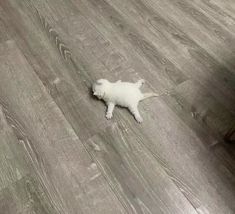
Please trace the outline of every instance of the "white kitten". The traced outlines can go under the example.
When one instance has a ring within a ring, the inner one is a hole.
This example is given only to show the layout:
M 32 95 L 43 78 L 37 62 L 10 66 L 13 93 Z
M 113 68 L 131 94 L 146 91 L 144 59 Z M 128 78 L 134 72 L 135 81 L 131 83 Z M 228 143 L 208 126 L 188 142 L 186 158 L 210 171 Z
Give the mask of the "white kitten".
M 142 79 L 140 80 L 135 83 L 123 82 L 120 80 L 114 83 L 112 83 L 105 79 L 99 79 L 92 85 L 93 95 L 97 96 L 99 99 L 103 99 L 106 102 L 107 106 L 106 118 L 111 119 L 113 115 L 113 111 L 116 104 L 123 107 L 127 107 L 134 116 L 136 120 L 140 123 L 144 120 L 142 118 L 140 115 L 138 108 L 138 102 L 150 97 L 159 96 L 158 94 L 154 93 L 143 93 L 140 91 L 140 87 L 146 82 Z

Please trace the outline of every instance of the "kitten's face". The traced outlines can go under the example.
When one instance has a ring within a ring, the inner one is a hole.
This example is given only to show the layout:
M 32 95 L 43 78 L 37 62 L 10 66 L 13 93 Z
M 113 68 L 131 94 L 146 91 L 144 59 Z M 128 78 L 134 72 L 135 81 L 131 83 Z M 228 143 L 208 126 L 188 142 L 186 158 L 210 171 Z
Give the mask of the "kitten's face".
M 98 80 L 94 83 L 92 87 L 93 95 L 95 95 L 95 96 L 99 98 L 97 99 L 102 99 L 104 97 L 105 93 L 106 86 L 108 81 L 103 79 L 99 79 L 101 80 Z

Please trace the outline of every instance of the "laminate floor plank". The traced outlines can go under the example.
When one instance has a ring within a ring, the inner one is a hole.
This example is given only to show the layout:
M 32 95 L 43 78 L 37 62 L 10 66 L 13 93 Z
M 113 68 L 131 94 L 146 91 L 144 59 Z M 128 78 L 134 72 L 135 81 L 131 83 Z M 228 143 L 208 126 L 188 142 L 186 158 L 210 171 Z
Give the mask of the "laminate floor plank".
M 14 135 L 13 132 L 6 122 L 6 119 L 1 106 L 0 109 L 0 152 L 1 150 L 0 157 L 0 168 L 1 172 L 0 177 L 0 190 L 6 188 L 12 184 L 10 183 L 13 183 L 25 176 L 29 171 L 28 170 L 26 165 L 25 167 L 24 156 L 24 152 L 21 151 L 23 150 L 18 148 L 20 148 L 19 143 L 17 139 Z
M 126 213 L 119 201 L 111 190 L 109 185 L 101 174 L 95 163 L 91 159 L 84 146 L 75 133 L 54 101 L 53 101 L 27 61 L 16 45 L 14 41 L 8 41 L 1 45 L 0 68 L 3 72 L 0 73 L 1 84 L 0 85 L 0 97 L 5 106 L 8 111 L 7 117 L 14 118 L 12 125 L 17 127 L 14 121 L 17 121 L 23 128 L 23 133 L 16 128 L 15 131 L 21 139 L 21 143 L 26 147 L 35 170 L 49 193 L 52 204 L 57 206 L 57 209 L 64 213 Z

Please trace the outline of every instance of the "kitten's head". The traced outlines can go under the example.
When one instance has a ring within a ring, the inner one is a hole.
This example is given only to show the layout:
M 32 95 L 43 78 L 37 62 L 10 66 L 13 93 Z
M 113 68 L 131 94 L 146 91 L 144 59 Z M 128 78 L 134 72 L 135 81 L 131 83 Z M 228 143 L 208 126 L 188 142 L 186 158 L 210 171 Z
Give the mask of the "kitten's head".
M 109 86 L 109 81 L 105 79 L 100 79 L 96 81 L 92 86 L 93 95 L 94 95 L 100 99 L 104 98 L 105 94 L 107 90 L 108 84 Z

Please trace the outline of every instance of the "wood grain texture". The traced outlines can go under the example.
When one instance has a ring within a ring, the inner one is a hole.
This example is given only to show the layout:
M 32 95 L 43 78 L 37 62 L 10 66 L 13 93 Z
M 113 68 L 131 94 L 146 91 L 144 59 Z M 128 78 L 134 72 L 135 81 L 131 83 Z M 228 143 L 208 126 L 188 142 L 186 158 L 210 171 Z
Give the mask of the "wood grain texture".
M 50 214 L 59 213 L 59 212 L 55 210 L 50 202 L 50 199 L 47 197 L 45 197 L 45 192 L 46 192 L 37 180 L 29 175 L 27 175 L 10 186 L 0 191 L 0 204 L 1 212 L 2 214 L 17 213 L 27 213 L 46 214 Z
M 196 125 L 192 116 L 193 114 L 193 108 L 189 108 L 189 111 L 182 107 L 186 107 L 186 103 L 181 107 L 180 100 L 176 98 L 175 102 L 169 98 L 166 101 L 171 109 L 179 115 L 184 121 L 190 127 L 195 130 L 196 134 L 200 135 L 201 140 L 206 144 L 208 145 L 218 142 L 215 138 L 208 135 L 208 128 L 206 129 L 207 131 L 203 130 L 201 126 L 197 124 L 198 125 Z M 186 169 L 184 176 L 184 178 L 177 178 L 178 175 L 175 174 L 176 171 L 179 171 L 183 170 L 178 168 L 173 172 L 169 171 L 170 175 L 172 176 L 176 176 L 175 179 L 176 181 L 180 180 L 184 180 L 184 184 L 175 182 L 181 187 L 179 188 L 183 189 L 186 194 L 190 199 L 198 210 L 211 210 L 207 212 L 215 212 L 215 210 L 213 211 L 214 202 L 209 202 L 209 200 L 206 202 L 210 204 L 209 206 L 211 207 L 203 207 L 203 202 L 201 202 L 199 198 L 203 197 L 202 196 L 200 192 L 200 190 L 196 195 L 190 194 L 195 191 L 194 190 L 191 192 L 190 188 L 197 189 L 201 186 L 196 183 L 198 182 L 193 182 L 190 177 Z M 146 131 L 144 137 L 145 136 L 151 136 L 153 140 L 154 139 L 159 139 L 159 136 L 162 136 L 161 132 L 160 131 L 157 135 L 156 131 L 160 129 L 155 127 L 157 126 L 155 122 L 156 118 L 154 118 L 152 124 L 149 119 L 147 123 L 151 123 L 150 125 L 146 126 Z M 107 32 L 107 30 L 104 26 L 109 22 L 106 20 L 110 20 L 111 15 L 111 13 L 113 18 L 114 14 L 110 12 L 110 6 L 105 12 L 110 13 L 110 17 L 105 15 L 104 11 L 105 6 L 95 7 L 95 5 L 93 10 L 94 12 L 96 7 L 101 8 L 101 12 L 100 15 L 101 17 L 99 21 L 103 23 L 98 30 L 102 30 L 102 32 Z M 190 140 L 192 144 L 193 150 L 197 148 L 199 149 L 200 147 L 196 142 L 198 141 L 196 140 L 192 140 L 192 136 L 187 140 L 180 140 L 181 144 L 185 141 L 184 148 L 185 150 L 187 145 Z M 152 112 L 151 116 L 156 115 L 158 115 L 160 110 L 156 107 L 156 103 L 155 102 L 155 106 L 158 110 L 149 109 L 148 107 L 144 108 L 149 112 L 147 113 Z M 85 8 L 87 9 L 87 13 L 90 10 L 89 14 L 93 12 L 89 9 L 93 7 L 91 3 L 90 5 L 84 6 L 81 11 Z M 156 149 L 156 150 L 152 149 L 154 148 L 153 144 L 150 143 L 151 147 L 151 151 L 155 151 L 159 154 L 157 151 L 160 149 L 158 145 Z M 209 102 L 201 102 L 200 100 L 200 105 L 204 105 L 204 108 L 206 108 L 206 105 L 210 105 Z M 195 166 L 196 165 L 200 163 L 193 163 L 189 164 L 188 167 L 184 165 L 184 169 L 185 167 L 189 170 L 191 164 Z M 121 32 L 116 30 L 116 37 L 122 38 L 123 35 L 119 36 Z M 211 169 L 207 171 L 213 172 L 215 167 L 218 163 L 214 163 L 215 165 L 211 167 L 210 165 Z M 205 156 L 201 159 L 205 160 L 201 162 L 205 162 L 208 161 L 208 158 L 205 152 Z M 235 102 L 231 100 L 231 104 L 226 106 L 230 106 L 232 111 L 234 109 L 232 104 Z M 97 20 L 97 15 L 94 19 L 90 18 L 90 19 L 93 23 L 94 24 Z M 189 185 L 193 185 L 191 187 L 187 187 L 186 183 L 188 183 L 187 179 L 191 180 Z M 116 23 L 122 23 L 119 25 L 123 24 L 122 25 L 121 29 L 123 32 L 124 26 L 123 22 L 120 21 Z M 170 129 L 169 125 L 166 125 L 169 124 L 168 121 L 164 128 L 162 129 Z M 211 195 L 213 191 L 211 190 L 207 190 L 209 191 L 205 194 Z M 220 176 L 224 173 L 221 171 L 218 173 L 221 174 L 217 177 L 220 181 Z M 230 114 L 231 118 L 230 117 L 231 121 L 234 121 L 234 116 Z M 155 131 L 151 132 L 151 135 L 148 131 L 152 129 L 153 126 Z M 216 103 L 212 104 L 211 103 L 211 108 L 215 108 Z M 211 88 L 210 90 L 206 89 L 203 90 L 208 92 L 209 94 L 212 89 L 213 88 Z M 174 159 L 172 163 L 169 163 L 170 166 L 174 165 L 175 159 Z M 206 176 L 208 180 L 210 176 L 211 176 L 209 172 Z M 231 188 L 234 189 L 233 183 L 228 189 L 227 189 L 227 190 Z M 168 141 L 172 142 L 174 139 L 169 140 L 168 138 L 165 143 Z M 170 148 L 174 150 L 173 145 L 169 146 Z M 169 155 L 166 146 L 165 152 Z M 186 153 L 190 153 L 191 149 L 187 148 L 189 149 Z M 116 26 L 114 24 L 113 30 L 115 30 Z M 234 97 L 232 91 L 230 96 Z M 187 135 L 185 132 L 185 136 L 190 134 L 187 131 Z M 226 163 L 225 162 L 223 160 L 219 163 Z M 203 95 L 203 99 L 207 98 L 205 97 L 207 96 Z M 160 142 L 161 142 L 165 141 L 161 138 Z M 160 157 L 164 153 L 162 150 Z M 226 123 L 226 122 L 227 121 L 224 121 L 223 127 Z M 230 193 L 226 196 L 231 197 Z M 107 5 L 106 3 L 102 3 L 102 5 Z M 208 84 L 202 84 L 207 86 L 210 84 L 206 83 Z M 227 96 L 221 95 L 223 96 L 220 96 L 225 98 Z M 201 180 L 202 184 L 206 182 Z M 112 39 L 111 35 L 109 35 L 109 38 Z M 145 141 L 147 145 L 149 141 Z M 189 162 L 185 160 L 181 162 Z M 143 75 L 144 71 L 140 73 Z M 187 91 L 187 89 L 185 89 L 185 94 Z M 176 124 L 172 126 L 175 128 Z M 182 132 L 181 134 L 181 138 L 183 136 Z M 232 168 L 232 175 L 234 171 Z M 226 109 L 225 112 L 229 113 Z M 207 200 L 208 199 L 210 198 L 206 196 Z M 128 8 L 132 8 L 130 5 Z M 93 0 L 92 3 L 94 3 L 95 2 Z M 91 16 L 86 16 L 87 18 Z M 153 84 L 154 86 L 158 84 Z M 95 1 L 96 4 L 98 2 L 96 1 Z M 197 94 L 197 91 L 194 92 Z M 81 4 L 79 4 L 80 6 L 81 8 Z M 177 128 L 177 132 L 179 131 Z M 223 157 L 219 157 L 220 159 Z M 191 71 L 193 72 L 192 68 Z M 214 125 L 213 121 L 212 124 Z M 229 123 L 226 124 L 230 125 Z M 229 212 L 231 211 L 226 210 Z M 187 44 L 190 45 L 190 43 Z M 173 120 L 174 121 L 178 119 Z M 147 131 L 148 134 L 146 134 Z M 116 25 L 119 26 L 118 24 Z M 176 158 L 177 159 L 180 157 Z M 229 192 L 225 193 L 226 194 Z M 200 84 L 199 87 L 200 88 Z
M 0 176 L 0 208 L 6 213 L 167 213 L 198 213 L 209 214 L 222 213 L 231 214 L 235 212 L 235 152 L 232 144 L 235 121 L 234 25 L 235 21 L 233 0 L 218 1 L 199 0 L 167 1 L 159 0 L 122 0 L 118 1 L 110 0 L 37 0 L 1 0 L 0 5 L 0 99 L 0 138 L 0 168 L 2 172 Z M 138 125 L 126 109 L 115 108 L 113 120 L 107 121 L 104 116 L 105 105 L 92 97 L 90 89 L 92 82 L 100 77 L 115 81 L 119 79 L 133 81 L 143 78 L 148 81 L 142 90 L 160 93 L 169 90 L 169 95 L 142 102 L 139 107 L 145 123 Z
M 233 48 L 234 39 L 230 32 L 227 32 L 219 26 L 209 19 L 205 20 L 207 18 L 199 12 L 193 7 L 193 8 L 185 1 L 182 2 L 178 1 L 170 2 L 172 1 L 153 1 L 151 0 L 146 2 L 149 6 L 162 13 L 165 10 L 172 10 L 172 13 L 167 13 L 164 17 L 170 20 L 174 23 L 181 28 L 195 41 L 202 47 L 205 49 L 213 56 L 222 64 L 223 64 L 230 69 L 233 70 L 234 62 L 231 58 L 234 52 Z
M 235 16 L 234 17 L 235 6 L 234 2 L 231 0 L 230 0 L 223 2 L 218 1 L 220 0 L 216 0 L 212 2 L 209 2 L 211 6 L 212 5 L 214 7 L 219 8 L 227 14 L 234 20 Z
M 90 158 L 79 138 L 75 134 L 72 128 L 67 122 L 61 112 L 50 97 L 32 69 L 13 41 L 7 41 L 1 48 L 1 53 L 5 54 L 0 56 L 1 62 L 1 72 L 0 77 L 1 81 L 1 98 L 8 111 L 8 117 L 12 118 L 23 126 L 23 131 L 18 129 L 17 125 L 13 123 L 16 132 L 22 143 L 27 148 L 27 152 L 38 175 L 48 191 L 53 204 L 63 213 L 110 213 L 111 211 L 115 213 L 126 213 L 119 202 L 112 193 L 108 184 L 104 180 L 97 167 Z M 10 94 L 16 94 L 15 98 Z
M 9 126 L 6 121 L 6 119 L 1 106 L 0 113 L 0 137 L 1 141 L 0 148 L 1 151 L 0 156 L 0 168 L 1 172 L 0 179 L 0 190 L 5 188 L 9 186 L 13 183 L 22 178 L 29 172 L 27 168 L 26 163 L 20 158 L 23 158 L 24 153 L 22 152 L 22 148 L 20 149 L 19 143 L 12 130 Z
M 135 135 L 129 127 L 121 123 L 117 124 L 115 123 L 110 127 L 109 127 L 102 133 L 90 139 L 86 144 L 88 149 L 96 160 L 98 165 L 102 168 L 103 172 L 114 188 L 118 193 L 120 200 L 131 210 L 127 213 L 132 213 L 134 209 L 134 213 L 180 213 L 184 212 L 189 213 L 196 213 L 194 208 L 177 188 L 174 183 L 156 160 L 149 150 L 145 148 L 141 138 Z
M 97 129 L 97 124 L 93 124 L 93 120 L 100 121 L 99 128 L 105 127 L 108 124 L 101 114 L 97 115 L 93 110 L 94 101 L 90 96 L 90 90 L 91 82 L 96 78 L 89 76 L 91 74 L 87 70 L 95 71 L 94 70 L 93 64 L 89 63 L 81 54 L 78 56 L 71 56 L 71 53 L 67 46 L 59 37 L 55 29 L 50 26 L 37 10 L 29 5 L 17 1 L 12 4 L 4 3 L 4 8 L 13 16 L 8 20 L 10 24 L 15 25 L 15 20 L 23 24 L 19 25 L 16 25 L 12 33 L 13 36 L 20 34 L 15 39 L 28 61 L 34 69 L 48 91 L 71 123 L 76 123 L 76 131 L 80 131 L 79 135 L 81 139 L 86 139 L 96 133 L 100 129 Z M 23 21 L 19 13 L 23 13 L 27 21 Z M 91 117 L 84 117 L 82 116 L 87 113 Z M 100 111 L 104 108 L 100 105 Z M 88 98 L 90 102 L 86 102 Z M 33 54 L 37 57 L 32 57 Z M 40 30 L 37 32 L 38 27 Z M 98 69 L 97 65 L 95 68 Z
M 50 214 L 57 213 L 50 201 L 46 190 L 43 186 L 38 178 L 37 174 L 32 169 L 32 164 L 28 159 L 27 153 L 25 150 L 21 140 L 17 138 L 13 130 L 13 124 L 9 125 L 7 121 L 11 118 L 7 118 L 7 109 L 3 109 L 3 106 L 1 106 L 0 113 L 0 145 L 1 149 L 0 160 L 0 168 L 1 172 L 0 179 L 0 207 L 1 213 L 5 214 L 14 213 L 31 213 Z
M 206 82 L 206 85 L 215 91 L 216 97 L 224 103 L 227 101 L 223 100 L 224 94 L 216 90 L 214 85 L 220 85 L 218 89 L 224 91 L 227 97 L 229 96 L 232 102 L 228 104 L 228 109 L 235 102 L 234 93 L 235 78 L 233 74 L 227 69 L 223 67 L 189 37 L 176 27 L 155 12 L 144 5 L 137 1 L 133 1 L 133 4 L 122 2 L 117 3 L 117 1 L 110 1 L 125 18 L 134 26 L 138 29 L 137 25 L 142 24 L 141 32 L 145 39 L 149 41 L 142 44 L 141 49 L 142 51 L 146 46 L 146 55 L 151 57 L 151 50 L 156 49 L 160 51 L 174 62 L 175 66 L 184 71 L 187 76 L 196 78 L 202 82 Z M 105 12 L 113 15 L 117 20 L 121 16 L 117 13 L 111 12 L 110 6 L 100 3 L 102 6 Z M 123 29 L 129 30 L 129 27 L 123 24 L 122 30 Z M 149 48 L 148 43 L 152 43 L 156 47 Z M 162 68 L 156 66 L 156 69 L 162 70 Z M 169 76 L 173 76 L 173 73 L 169 72 Z M 228 90 L 228 84 L 231 88 L 231 91 Z M 134 14 L 131 10 L 131 8 L 135 10 Z M 171 68 L 164 68 L 171 71 Z M 221 80 L 225 80 L 225 85 Z M 161 54 L 158 58 L 162 59 Z M 152 53 L 152 55 L 157 56 L 156 54 Z M 139 16 L 135 16 L 137 12 Z M 155 57 L 154 62 L 156 61 L 156 57 Z M 106 6 L 108 10 L 105 10 Z
M 210 18 L 215 22 L 221 26 L 222 28 L 226 28 L 229 32 L 234 34 L 235 32 L 235 19 L 224 10 L 218 5 L 216 5 L 216 1 L 201 0 L 199 1 L 191 1 L 191 2 L 195 8 L 196 8 L 200 11 L 206 16 Z

